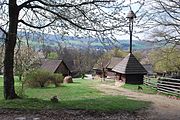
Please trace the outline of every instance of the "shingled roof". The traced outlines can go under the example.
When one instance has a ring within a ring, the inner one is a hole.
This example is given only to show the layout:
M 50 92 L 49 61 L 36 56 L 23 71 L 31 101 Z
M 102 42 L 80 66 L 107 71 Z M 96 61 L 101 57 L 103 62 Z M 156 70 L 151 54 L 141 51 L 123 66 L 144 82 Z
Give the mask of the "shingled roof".
M 111 69 L 113 69 L 117 64 L 123 60 L 123 58 L 117 57 L 112 57 L 110 61 L 106 67 L 106 68 Z
M 54 73 L 57 69 L 59 65 L 64 61 L 62 60 L 48 60 L 44 62 L 43 63 L 41 67 L 41 69 L 49 71 Z
M 112 70 L 118 73 L 127 74 L 147 74 L 147 71 L 145 69 L 139 62 L 132 53 L 129 53 L 122 61 L 115 66 Z
M 143 64 L 143 66 L 146 70 L 148 73 L 149 74 L 153 74 L 153 65 L 151 64 Z

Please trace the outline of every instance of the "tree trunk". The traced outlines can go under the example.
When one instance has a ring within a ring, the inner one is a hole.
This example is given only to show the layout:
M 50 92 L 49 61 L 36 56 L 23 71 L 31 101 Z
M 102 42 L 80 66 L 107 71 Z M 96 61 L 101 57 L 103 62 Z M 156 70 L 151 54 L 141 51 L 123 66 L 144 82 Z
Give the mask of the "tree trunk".
M 14 83 L 13 65 L 14 63 L 14 50 L 16 43 L 17 28 L 18 22 L 18 18 L 19 12 L 18 7 L 16 3 L 16 0 L 9 0 L 9 26 L 8 35 L 5 41 L 5 49 L 4 66 L 4 98 L 7 99 L 12 99 L 17 98 L 17 96 L 15 92 Z

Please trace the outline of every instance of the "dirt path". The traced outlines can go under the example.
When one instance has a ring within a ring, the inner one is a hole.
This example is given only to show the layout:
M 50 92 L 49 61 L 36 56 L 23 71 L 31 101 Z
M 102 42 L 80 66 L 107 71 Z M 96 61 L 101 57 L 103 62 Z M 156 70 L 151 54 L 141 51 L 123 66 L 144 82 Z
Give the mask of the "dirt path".
M 0 120 L 180 120 L 180 100 L 171 99 L 165 96 L 159 95 L 144 94 L 139 92 L 133 92 L 129 90 L 115 86 L 116 85 L 102 84 L 97 84 L 97 86 L 95 86 L 95 88 L 105 93 L 105 94 L 114 95 L 122 95 L 127 96 L 131 99 L 149 101 L 153 103 L 151 107 L 149 109 L 145 110 L 131 112 L 125 111 L 119 111 L 110 113 L 108 112 L 101 112 L 90 110 L 72 110 L 68 109 L 52 110 L 39 110 L 41 111 L 33 110 L 4 109 L 0 109 Z
M 98 84 L 100 85 L 96 86 L 97 89 L 107 94 L 112 95 L 122 95 L 130 97 L 132 99 L 140 100 L 149 101 L 153 103 L 152 107 L 145 111 L 149 114 L 148 116 L 148 119 L 159 120 L 180 120 L 180 100 L 173 99 L 166 96 L 158 95 L 146 94 L 138 92 L 133 92 L 129 90 L 120 87 L 114 86 L 116 85 Z

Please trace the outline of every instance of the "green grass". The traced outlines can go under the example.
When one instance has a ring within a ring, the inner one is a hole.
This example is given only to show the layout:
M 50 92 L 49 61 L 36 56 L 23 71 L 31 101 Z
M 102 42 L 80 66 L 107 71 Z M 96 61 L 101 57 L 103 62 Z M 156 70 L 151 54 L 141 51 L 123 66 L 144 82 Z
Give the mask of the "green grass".
M 17 76 L 14 77 L 15 81 L 15 86 L 20 86 L 21 84 L 20 80 L 19 82 L 19 77 Z M 3 75 L 0 75 L 0 86 L 3 86 L 4 82 L 3 84 Z
M 26 109 L 78 109 L 91 110 L 106 111 L 119 110 L 123 110 L 132 111 L 147 107 L 150 104 L 147 102 L 142 102 L 134 100 L 127 99 L 126 97 L 120 96 L 103 96 L 105 97 L 90 98 L 75 100 L 62 100 L 61 102 L 57 103 L 52 103 L 51 101 L 47 100 L 40 99 L 34 98 L 18 99 L 14 100 L 10 100 L 4 101 L 6 100 L 0 100 L 0 107 L 3 108 L 7 108 Z
M 157 78 L 151 77 L 147 78 L 144 80 L 154 84 L 157 84 L 158 81 Z
M 138 85 L 130 84 L 126 84 L 121 87 L 128 89 L 129 89 L 136 92 L 142 92 L 146 94 L 156 94 L 157 92 L 157 90 L 152 88 L 145 85 Z M 138 90 L 138 86 L 140 86 L 144 89 L 142 90 Z
M 25 91 L 25 95 L 28 96 L 23 99 L 9 100 L 4 100 L 2 96 L 3 96 L 3 87 L 0 87 L 0 108 L 8 108 L 29 109 L 77 109 L 94 110 L 107 111 L 118 110 L 122 110 L 133 111 L 142 108 L 148 107 L 150 104 L 149 102 L 133 100 L 128 98 L 124 96 L 112 96 L 106 95 L 103 93 L 93 88 L 94 84 L 99 84 L 101 83 L 94 80 L 88 80 L 74 79 L 75 82 L 70 84 L 64 84 L 60 87 L 56 88 L 52 86 L 50 86 L 46 88 L 26 88 Z M 60 102 L 56 103 L 51 103 L 50 98 L 55 95 L 57 95 L 60 100 Z M 21 86 L 16 86 L 16 88 L 20 87 Z
M 41 98 L 39 99 L 49 100 L 52 96 L 56 95 L 60 97 L 61 100 L 76 100 L 88 98 L 94 98 L 101 95 L 102 97 L 101 92 L 100 92 L 96 90 L 91 88 L 92 84 L 91 81 L 85 80 L 75 80 L 75 82 L 70 84 L 64 84 L 59 87 L 56 88 L 52 86 L 45 88 L 28 88 L 25 93 L 31 98 Z M 40 93 L 42 94 L 39 94 Z

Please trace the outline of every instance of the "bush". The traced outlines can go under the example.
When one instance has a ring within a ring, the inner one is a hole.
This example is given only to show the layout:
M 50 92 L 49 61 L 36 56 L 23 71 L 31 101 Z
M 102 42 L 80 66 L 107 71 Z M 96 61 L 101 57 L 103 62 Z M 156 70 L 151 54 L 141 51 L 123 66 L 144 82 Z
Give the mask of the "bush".
M 33 71 L 29 73 L 25 76 L 25 84 L 26 84 L 30 87 L 44 87 L 48 85 L 48 81 L 50 78 L 52 73 L 48 72 L 49 71 L 40 70 L 36 70 L 34 71 Z
M 33 71 L 29 73 L 25 76 L 25 84 L 29 86 L 30 87 L 45 87 L 49 85 L 51 83 L 52 83 L 56 86 L 54 87 L 57 87 L 61 84 L 59 83 L 63 83 L 63 76 L 62 74 L 52 73 L 47 71 L 41 70 L 37 70 Z
M 54 73 L 55 74 L 51 74 L 50 80 L 55 86 L 56 87 L 57 87 L 61 84 L 59 83 L 63 83 L 63 75 L 62 74 Z

